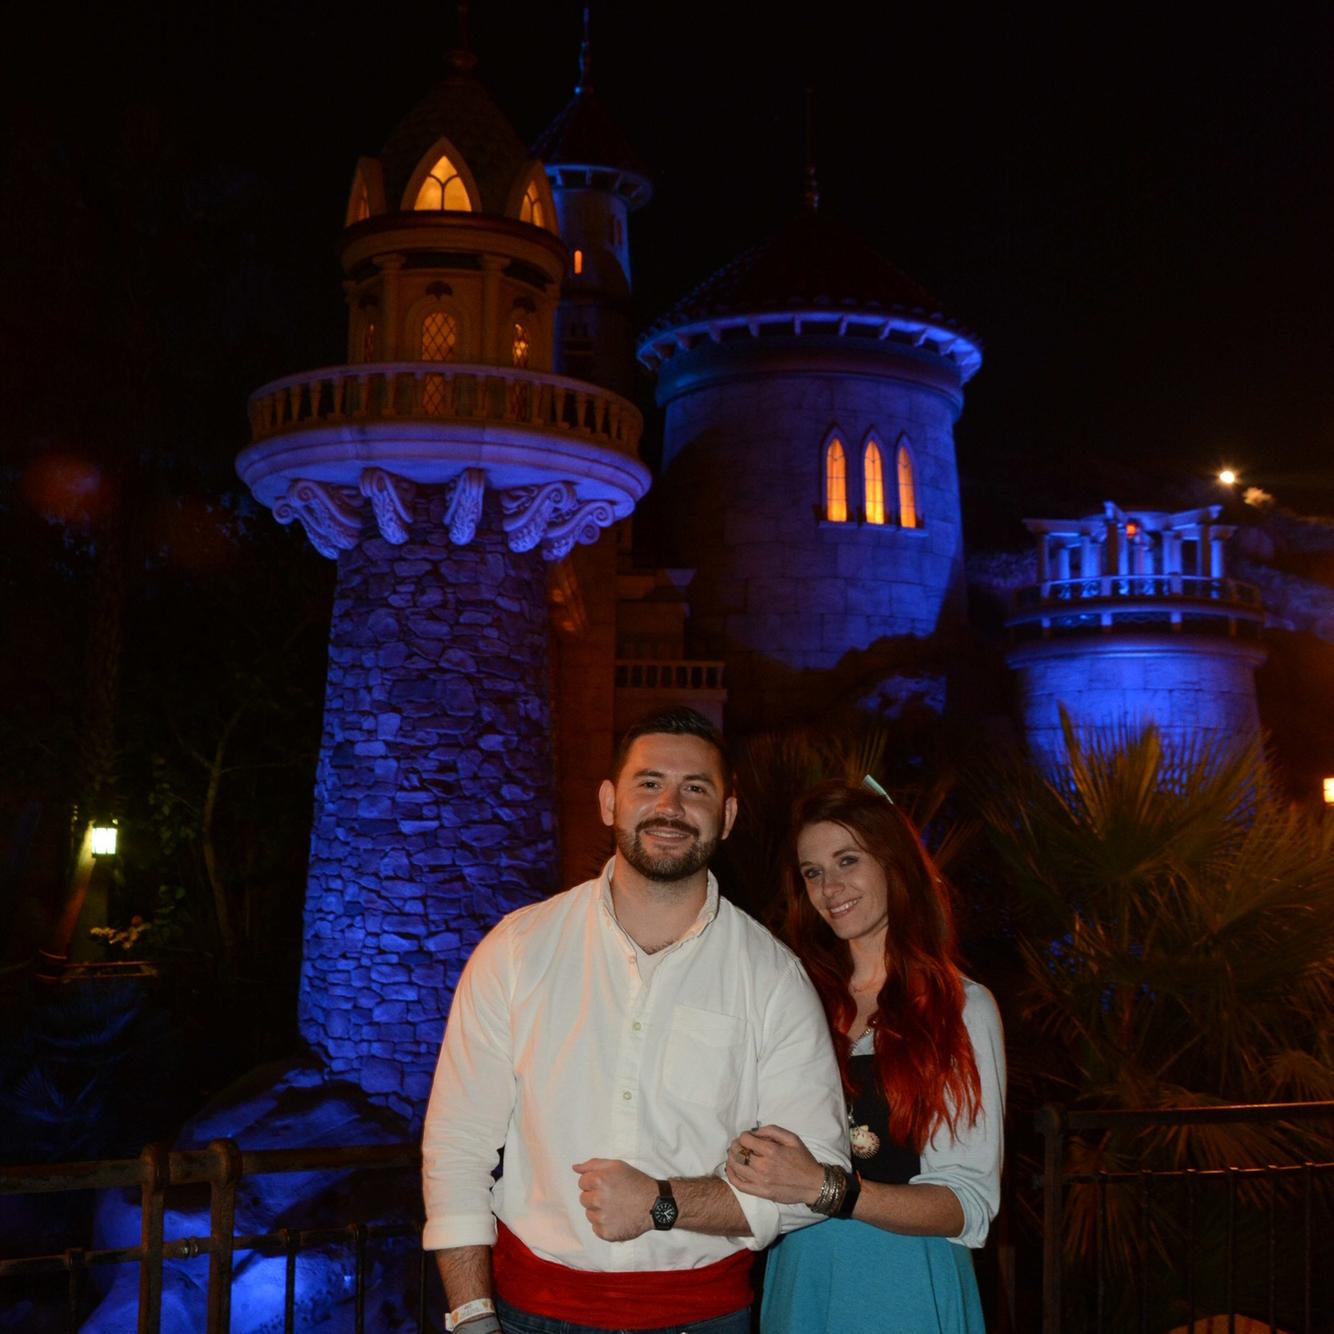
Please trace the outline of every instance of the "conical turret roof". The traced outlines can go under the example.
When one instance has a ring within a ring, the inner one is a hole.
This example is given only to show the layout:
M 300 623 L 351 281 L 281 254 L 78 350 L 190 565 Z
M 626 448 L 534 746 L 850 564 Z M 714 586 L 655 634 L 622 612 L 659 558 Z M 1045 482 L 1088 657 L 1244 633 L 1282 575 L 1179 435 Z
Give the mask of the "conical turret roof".
M 503 214 L 514 182 L 530 159 L 522 139 L 474 73 L 475 58 L 468 51 L 451 52 L 449 73 L 433 87 L 391 133 L 381 154 L 386 192 L 392 208 L 400 200 L 422 158 L 441 137 L 447 137 L 464 160 L 478 185 L 483 213 Z
M 647 335 L 717 316 L 759 315 L 783 310 L 825 310 L 912 316 L 939 327 L 966 332 L 961 324 L 943 311 L 940 303 L 921 285 L 881 255 L 854 230 L 812 209 L 798 215 L 769 237 L 736 257 L 694 288 L 652 326 Z

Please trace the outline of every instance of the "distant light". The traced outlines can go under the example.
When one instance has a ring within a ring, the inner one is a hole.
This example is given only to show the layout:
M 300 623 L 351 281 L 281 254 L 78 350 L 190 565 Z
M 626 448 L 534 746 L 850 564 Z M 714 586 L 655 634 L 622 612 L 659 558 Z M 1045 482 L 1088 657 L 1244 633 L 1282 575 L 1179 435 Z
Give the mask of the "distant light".
M 1217 475 L 1218 481 L 1224 485 L 1229 486 L 1235 485 L 1238 479 L 1237 474 L 1232 468 L 1223 468 Z
M 93 825 L 91 831 L 91 851 L 94 856 L 111 856 L 116 854 L 117 848 L 118 831 L 116 825 L 114 824 Z
M 1127 536 L 1132 537 L 1136 536 L 1139 531 L 1139 525 L 1133 520 L 1126 523 L 1126 532 Z
M 583 271 L 583 252 L 580 248 L 573 251 L 573 260 L 574 274 L 581 275 Z
M 1327 777 L 1323 779 L 1323 791 L 1324 801 L 1326 805 L 1334 805 L 1334 777 Z

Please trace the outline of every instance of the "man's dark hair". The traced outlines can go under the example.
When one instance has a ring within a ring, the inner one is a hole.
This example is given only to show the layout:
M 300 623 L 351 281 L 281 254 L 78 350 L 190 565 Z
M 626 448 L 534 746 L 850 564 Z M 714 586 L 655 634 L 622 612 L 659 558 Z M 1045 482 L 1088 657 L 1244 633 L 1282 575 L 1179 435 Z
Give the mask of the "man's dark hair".
M 621 735 L 614 754 L 611 777 L 613 782 L 617 781 L 626 761 L 629 750 L 637 739 L 646 735 L 661 734 L 694 736 L 708 743 L 718 752 L 724 783 L 724 796 L 730 795 L 733 787 L 733 772 L 722 733 L 708 718 L 688 706 L 676 705 L 658 710 L 636 721 Z

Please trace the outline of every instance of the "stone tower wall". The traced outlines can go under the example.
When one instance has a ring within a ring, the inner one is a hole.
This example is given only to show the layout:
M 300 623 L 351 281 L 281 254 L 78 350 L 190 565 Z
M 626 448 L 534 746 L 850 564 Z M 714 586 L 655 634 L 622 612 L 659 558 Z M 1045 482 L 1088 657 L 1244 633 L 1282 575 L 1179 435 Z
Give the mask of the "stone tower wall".
M 820 697 L 868 678 L 901 659 L 884 641 L 950 635 L 962 621 L 962 537 L 953 433 L 958 399 L 856 362 L 845 368 L 712 377 L 676 392 L 668 384 L 663 479 L 654 507 L 655 519 L 678 565 L 695 567 L 690 628 L 694 653 L 727 659 L 731 722 L 750 725 L 779 723 L 807 708 L 816 679 Z M 824 444 L 837 429 L 849 460 L 849 523 L 832 524 L 822 519 Z M 888 523 L 872 526 L 862 520 L 861 448 L 872 431 L 882 450 Z M 906 435 L 914 461 L 919 528 L 901 528 L 896 521 L 895 452 Z
M 546 571 L 539 552 L 513 553 L 499 530 L 491 494 L 474 540 L 465 546 L 451 545 L 439 492 L 416 499 L 409 541 L 396 547 L 371 534 L 340 556 L 330 642 L 323 737 L 316 781 L 300 1003 L 300 1031 L 331 1069 L 416 1122 L 422 1116 L 454 986 L 472 947 L 499 917 L 552 889 L 555 876 Z

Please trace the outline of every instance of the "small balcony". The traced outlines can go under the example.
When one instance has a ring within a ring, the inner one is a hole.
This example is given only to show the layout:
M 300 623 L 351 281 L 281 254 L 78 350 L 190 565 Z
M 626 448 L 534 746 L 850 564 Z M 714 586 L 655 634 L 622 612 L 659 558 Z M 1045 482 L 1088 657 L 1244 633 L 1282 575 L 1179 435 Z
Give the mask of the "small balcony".
M 654 708 L 676 703 L 689 704 L 721 727 L 723 709 L 727 696 L 724 680 L 725 662 L 718 660 L 653 659 L 618 659 L 615 663 L 615 726 L 620 731 Z
M 257 443 L 288 433 L 334 426 L 362 426 L 377 423 L 464 423 L 556 432 L 634 457 L 642 429 L 642 416 L 634 405 L 612 392 L 579 380 L 513 368 L 433 362 L 400 362 L 335 366 L 285 377 L 261 388 L 250 397 L 249 414 L 253 441 Z
M 1016 590 L 1007 623 L 1012 643 L 1074 635 L 1121 633 L 1185 633 L 1258 641 L 1265 617 L 1259 591 L 1254 586 L 1230 578 L 1175 574 L 1113 574 L 1047 581 Z

